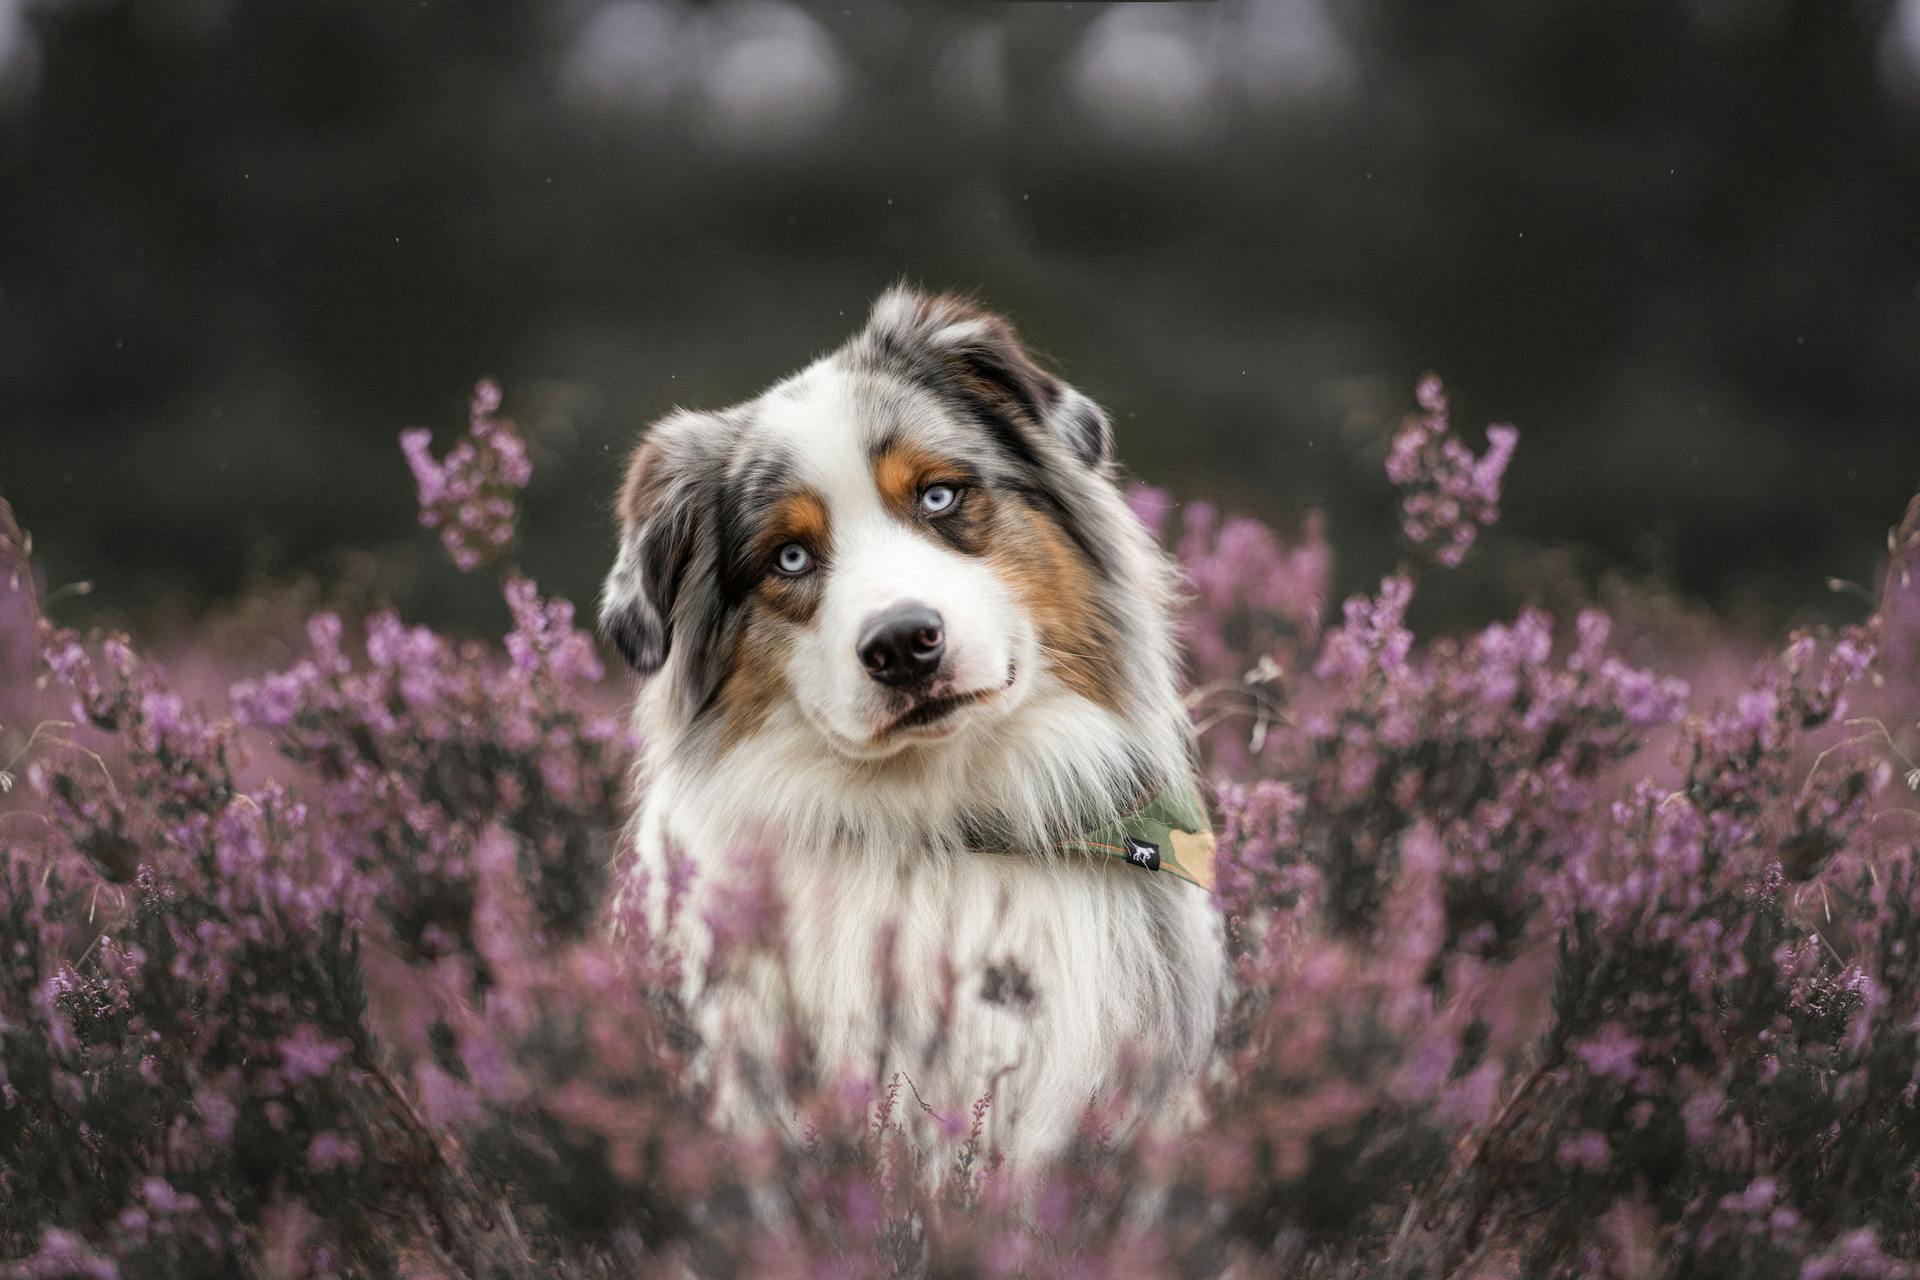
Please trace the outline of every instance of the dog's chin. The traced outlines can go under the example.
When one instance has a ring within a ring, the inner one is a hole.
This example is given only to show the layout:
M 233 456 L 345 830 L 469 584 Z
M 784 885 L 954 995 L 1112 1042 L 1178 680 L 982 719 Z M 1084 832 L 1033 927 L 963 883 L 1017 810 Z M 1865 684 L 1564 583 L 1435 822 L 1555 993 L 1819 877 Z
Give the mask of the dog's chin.
M 854 734 L 823 728 L 832 747 L 841 755 L 864 762 L 882 760 L 913 750 L 934 748 L 966 736 L 968 731 L 996 721 L 1010 713 L 1018 699 L 1020 682 L 1018 669 L 1011 665 L 1003 683 L 962 690 L 951 690 L 924 697 L 902 710 L 894 710 Z

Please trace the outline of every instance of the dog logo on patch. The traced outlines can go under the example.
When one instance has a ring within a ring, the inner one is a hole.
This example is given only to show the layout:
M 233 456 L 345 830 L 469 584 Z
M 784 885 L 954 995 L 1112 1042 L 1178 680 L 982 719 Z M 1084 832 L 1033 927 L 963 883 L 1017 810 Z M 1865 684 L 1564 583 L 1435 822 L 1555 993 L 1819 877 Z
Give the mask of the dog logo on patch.
M 1134 865 L 1150 870 L 1159 870 L 1161 863 L 1158 845 L 1132 836 L 1125 836 L 1124 841 L 1127 860 Z

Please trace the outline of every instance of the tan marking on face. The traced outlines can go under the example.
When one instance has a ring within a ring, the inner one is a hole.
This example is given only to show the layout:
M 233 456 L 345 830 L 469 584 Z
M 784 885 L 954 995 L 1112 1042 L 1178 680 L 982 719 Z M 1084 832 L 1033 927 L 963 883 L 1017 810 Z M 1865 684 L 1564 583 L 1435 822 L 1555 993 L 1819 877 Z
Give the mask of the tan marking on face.
M 997 508 L 990 542 L 983 552 L 1003 580 L 1009 583 L 1035 622 L 1044 655 L 1061 679 L 1073 691 L 1101 705 L 1118 709 L 1116 674 L 1107 655 L 1114 651 L 1113 637 L 1098 608 L 1093 572 L 1080 552 L 1051 520 L 1023 503 L 1006 503 Z
M 757 594 L 742 606 L 746 613 L 740 634 L 729 659 L 727 673 L 716 696 L 715 715 L 720 726 L 721 750 L 727 749 L 758 730 L 777 701 L 789 693 L 783 659 L 789 648 L 792 624 L 773 612 Z
M 831 550 L 831 528 L 827 508 L 817 495 L 803 490 L 782 499 L 772 507 L 755 542 L 756 554 L 769 563 L 783 545 L 797 541 L 814 557 L 815 567 L 811 573 L 795 579 L 768 571 L 755 586 L 749 604 L 797 626 L 810 621 L 818 607 L 822 584 Z
M 873 471 L 876 486 L 890 511 L 900 518 L 915 518 L 921 488 L 930 483 L 950 477 L 954 469 L 948 461 L 929 451 L 908 443 L 895 443 L 887 448 L 874 462 Z
M 770 571 L 757 582 L 741 607 L 741 628 L 716 700 L 716 715 L 721 725 L 722 743 L 727 747 L 758 730 L 777 700 L 789 694 L 784 658 L 792 651 L 795 633 L 812 619 L 819 606 L 825 562 L 830 550 L 831 532 L 828 510 L 817 495 L 803 490 L 785 497 L 771 507 L 754 542 L 756 554 L 768 560 L 789 542 L 801 542 L 817 560 L 812 574 L 793 579 Z
M 817 495 L 804 491 L 784 497 L 770 510 L 759 543 L 768 553 L 789 542 L 799 542 L 818 557 L 827 549 L 830 528 L 827 508 Z
M 911 444 L 894 443 L 876 459 L 872 473 L 886 508 L 897 518 L 939 542 L 965 554 L 976 555 L 982 553 L 995 501 L 985 487 L 970 482 L 968 469 L 949 458 Z M 919 496 L 928 486 L 946 482 L 959 490 L 957 507 L 933 518 L 919 511 Z

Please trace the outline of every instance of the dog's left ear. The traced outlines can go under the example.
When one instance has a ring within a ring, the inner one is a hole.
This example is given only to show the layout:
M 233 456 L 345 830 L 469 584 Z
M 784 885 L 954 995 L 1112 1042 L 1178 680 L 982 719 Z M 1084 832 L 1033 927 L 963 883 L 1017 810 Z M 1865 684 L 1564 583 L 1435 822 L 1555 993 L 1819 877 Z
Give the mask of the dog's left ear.
M 907 362 L 919 379 L 972 402 L 990 424 L 1005 432 L 1019 432 L 1030 423 L 1090 467 L 1103 468 L 1113 459 L 1114 443 L 1110 421 L 1097 404 L 1042 366 L 1029 354 L 1010 321 L 966 298 L 950 294 L 929 295 L 898 285 L 876 301 L 866 332 L 884 357 Z
M 601 627 L 638 674 L 649 677 L 661 668 L 676 649 L 687 649 L 684 667 L 696 683 L 706 676 L 706 642 L 717 629 L 721 611 L 710 585 L 711 538 L 703 527 L 703 514 L 713 506 L 705 487 L 707 447 L 722 431 L 710 416 L 679 410 L 653 426 L 632 456 L 618 502 L 620 536 L 618 557 L 601 593 Z
M 649 440 L 633 453 L 619 499 L 620 539 L 617 560 L 603 587 L 600 613 L 602 633 L 615 643 L 634 671 L 649 677 L 663 665 L 671 647 L 673 606 L 679 582 L 686 572 L 692 535 L 690 512 L 671 499 L 661 441 Z

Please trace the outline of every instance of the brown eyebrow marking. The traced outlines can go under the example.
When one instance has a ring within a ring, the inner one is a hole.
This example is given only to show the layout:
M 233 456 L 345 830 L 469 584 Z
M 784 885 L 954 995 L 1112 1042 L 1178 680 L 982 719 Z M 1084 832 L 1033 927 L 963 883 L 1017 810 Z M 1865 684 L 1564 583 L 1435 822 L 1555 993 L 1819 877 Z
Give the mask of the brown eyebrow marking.
M 765 551 L 771 551 L 788 542 L 801 541 L 817 554 L 823 553 L 829 544 L 830 522 L 826 506 L 817 495 L 806 490 L 785 496 L 774 504 L 770 511 L 760 540 Z
M 921 486 L 930 479 L 950 477 L 957 469 L 952 462 L 919 446 L 895 440 L 885 444 L 875 455 L 872 468 L 875 484 L 887 505 L 896 515 L 906 516 L 913 513 Z

